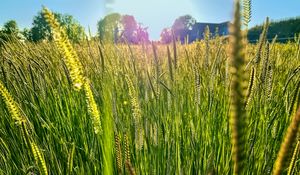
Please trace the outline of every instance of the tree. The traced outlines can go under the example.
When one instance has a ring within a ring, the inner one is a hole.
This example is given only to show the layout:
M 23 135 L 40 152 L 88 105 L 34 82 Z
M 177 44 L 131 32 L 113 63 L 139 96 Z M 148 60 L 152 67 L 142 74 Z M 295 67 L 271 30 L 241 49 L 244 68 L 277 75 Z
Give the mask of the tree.
M 146 43 L 150 43 L 149 36 L 148 32 L 147 31 L 148 27 L 142 27 L 142 24 L 138 24 L 137 28 L 136 37 L 136 44 Z
M 181 42 L 184 42 L 185 39 L 188 35 L 190 30 L 191 31 L 193 29 L 193 25 L 197 22 L 196 21 L 192 16 L 188 15 L 183 15 L 185 16 L 181 16 L 176 19 L 172 27 L 173 32 L 174 30 L 174 35 L 176 38 L 180 38 Z
M 137 39 L 137 31 L 138 25 L 134 17 L 130 15 L 125 15 L 123 16 L 122 17 L 121 22 L 123 29 L 122 35 L 121 37 L 121 41 L 124 42 L 132 43 L 136 43 Z
M 98 25 L 98 32 L 100 39 L 104 41 L 108 41 L 112 42 L 113 41 L 117 42 L 117 38 L 119 37 L 119 31 L 120 25 L 121 15 L 117 13 L 113 13 L 106 16 L 98 22 L 97 27 Z
M 19 32 L 18 26 L 16 21 L 14 20 L 9 20 L 11 21 L 6 22 L 3 27 L 3 30 L 2 28 L 3 33 L 5 33 L 9 35 L 17 35 Z
M 86 35 L 85 34 L 84 28 L 72 17 L 74 16 L 68 15 L 62 15 L 60 21 L 62 26 L 64 26 L 66 30 L 68 36 L 73 42 L 78 43 L 84 39 L 85 39 Z
M 20 38 L 19 34 L 19 29 L 16 21 L 14 20 L 10 20 L 6 22 L 3 27 L 0 31 L 0 38 L 1 42 L 11 40 L 9 39 L 15 38 L 19 39 Z
M 270 22 L 267 35 L 267 39 L 270 40 L 272 40 L 277 34 L 277 37 L 281 40 L 276 40 L 279 42 L 286 42 L 294 37 L 294 35 L 300 33 L 300 17 L 295 17 L 297 18 L 290 18 L 285 20 L 273 21 Z M 259 37 L 263 29 L 263 25 L 258 25 L 249 29 L 248 34 L 248 40 L 251 42 L 255 42 L 260 39 L 259 38 Z
M 85 38 L 85 34 L 84 29 L 71 15 L 63 15 L 59 13 L 54 13 L 55 16 L 58 21 L 61 25 L 61 26 L 65 28 L 67 34 L 70 40 L 77 43 L 81 41 L 81 40 Z M 49 26 L 44 18 L 42 14 L 42 12 L 39 12 L 37 16 L 35 16 L 33 22 L 33 26 L 30 31 L 29 34 L 31 40 L 35 42 L 47 39 L 52 39 L 51 34 L 51 30 Z
M 26 28 L 24 28 L 22 32 L 21 30 L 21 33 L 23 37 L 24 40 L 30 41 L 31 39 L 31 34 L 30 29 Z
M 134 44 L 147 43 L 149 43 L 149 35 L 147 29 L 148 29 L 147 27 L 143 27 L 141 23 L 138 24 L 135 19 L 134 16 L 127 15 L 123 15 L 121 21 L 121 32 L 120 41 L 122 42 L 126 42 Z
M 168 44 L 172 42 L 172 37 L 173 39 L 172 33 L 172 29 L 170 28 L 164 28 L 161 33 L 160 36 L 160 42 L 164 44 Z
M 147 27 L 143 27 L 142 24 L 138 24 L 134 17 L 129 15 L 125 15 L 121 16 L 121 15 L 117 13 L 113 13 L 106 16 L 98 22 L 98 33 L 100 37 L 101 40 L 108 42 L 112 42 L 114 41 L 116 43 L 120 42 L 125 43 L 125 42 L 133 44 L 145 43 L 150 42 L 149 39 L 149 35 L 147 31 Z

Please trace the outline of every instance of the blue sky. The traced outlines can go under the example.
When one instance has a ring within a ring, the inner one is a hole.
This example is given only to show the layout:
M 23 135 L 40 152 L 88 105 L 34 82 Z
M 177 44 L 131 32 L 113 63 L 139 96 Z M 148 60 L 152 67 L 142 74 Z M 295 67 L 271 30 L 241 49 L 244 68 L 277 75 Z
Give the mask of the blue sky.
M 89 25 L 92 32 L 96 33 L 96 25 L 98 20 L 104 17 L 105 14 L 112 12 L 118 12 L 122 14 L 127 14 L 134 15 L 137 21 L 148 27 L 149 34 L 152 39 L 158 39 L 161 30 L 165 27 L 171 26 L 175 19 L 179 16 L 189 14 L 193 16 L 198 22 L 223 22 L 231 19 L 232 13 L 232 4 L 233 0 L 0 0 L 0 25 L 1 25 L 8 20 L 15 19 L 21 28 L 30 27 L 32 22 L 33 16 L 37 14 L 37 12 L 41 10 L 42 4 L 54 11 L 62 13 L 66 13 L 74 16 L 87 30 Z M 267 16 L 274 20 L 287 18 L 288 17 L 300 16 L 300 0 L 252 0 L 253 6 L 253 12 L 251 26 L 262 23 Z

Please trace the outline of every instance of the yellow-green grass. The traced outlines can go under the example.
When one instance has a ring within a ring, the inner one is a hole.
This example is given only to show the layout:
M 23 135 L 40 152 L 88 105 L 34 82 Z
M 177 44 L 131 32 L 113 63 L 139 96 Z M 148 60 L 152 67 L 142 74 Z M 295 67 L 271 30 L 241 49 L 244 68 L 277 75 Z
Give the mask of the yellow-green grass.
M 187 45 L 176 43 L 169 45 L 169 53 L 166 45 L 156 45 L 154 50 L 152 45 L 122 45 L 102 44 L 97 40 L 86 41 L 73 46 L 77 52 L 78 58 L 83 68 L 83 74 L 90 81 L 86 85 L 97 106 L 104 134 L 97 134 L 94 130 L 94 123 L 89 114 L 89 108 L 86 104 L 87 97 L 84 91 L 76 91 L 73 87 L 74 79 L 64 58 L 54 42 L 31 43 L 16 41 L 9 42 L 0 48 L 0 79 L 22 111 L 30 125 L 29 135 L 43 155 L 49 174 L 99 174 L 106 172 L 115 174 L 135 172 L 137 174 L 204 174 L 214 172 L 218 174 L 233 174 L 234 167 L 232 159 L 231 132 L 229 124 L 230 88 L 232 77 L 229 69 L 230 45 L 226 39 L 220 37 Z M 243 166 L 246 174 L 266 174 L 271 173 L 284 136 L 292 118 L 290 109 L 294 109 L 299 102 L 297 86 L 300 80 L 297 72 L 299 60 L 296 59 L 299 47 L 293 42 L 282 44 L 276 43 L 266 47 L 266 42 L 263 42 L 263 47 L 253 44 L 246 44 L 245 63 L 251 62 L 260 50 L 262 56 L 260 65 L 253 62 L 245 72 L 249 78 L 253 66 L 255 70 L 251 98 L 247 104 L 247 133 L 243 136 L 246 162 Z M 4 101 L 0 102 L 0 174 L 16 174 L 39 173 L 41 168 L 34 160 L 31 149 L 26 145 L 20 129 L 16 125 Z M 296 161 L 293 161 L 293 172 L 299 172 L 299 158 L 295 157 Z M 262 60 L 268 55 L 268 68 L 264 69 Z M 119 143 L 115 144 L 114 133 L 119 137 Z M 293 154 L 294 146 L 289 155 L 289 162 Z M 282 170 L 288 172 L 288 164 Z M 260 78 L 263 72 L 264 82 Z M 101 58 L 99 47 L 103 53 Z M 155 49 L 156 55 L 152 54 Z

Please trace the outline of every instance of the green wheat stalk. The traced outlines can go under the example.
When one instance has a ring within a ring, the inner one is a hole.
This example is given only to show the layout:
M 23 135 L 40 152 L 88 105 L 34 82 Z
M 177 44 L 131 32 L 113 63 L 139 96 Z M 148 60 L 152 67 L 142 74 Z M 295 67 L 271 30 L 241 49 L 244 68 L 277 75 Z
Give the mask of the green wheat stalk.
M 289 167 L 288 171 L 288 175 L 292 175 L 295 167 L 296 165 L 297 158 L 299 153 L 299 149 L 300 141 L 298 140 L 294 150 L 293 154 Z
M 15 124 L 23 128 L 24 132 L 23 131 L 23 136 L 26 141 L 30 145 L 32 153 L 37 164 L 40 165 L 41 171 L 41 172 L 43 175 L 47 175 L 48 173 L 46 164 L 43 156 L 35 142 L 31 139 L 29 139 L 30 137 L 28 130 L 26 126 L 27 121 L 26 120 L 21 114 L 21 112 L 13 98 L 5 87 L 1 81 L 0 82 L 0 93 L 3 100 L 7 107 L 10 114 L 15 122 Z
M 294 144 L 297 139 L 297 136 L 296 138 L 299 129 L 300 119 L 300 108 L 298 108 L 298 110 L 294 117 L 293 118 L 288 128 L 285 136 L 282 143 L 275 162 L 273 170 L 273 174 L 276 175 L 281 175 L 286 167 L 286 165 L 289 160 L 289 156 Z
M 247 86 L 245 82 L 244 65 L 244 58 L 245 56 L 243 48 L 243 35 L 241 31 L 240 12 L 240 5 L 239 0 L 235 0 L 235 7 L 234 18 L 233 23 L 230 28 L 230 44 L 231 48 L 230 61 L 230 72 L 232 76 L 231 88 L 231 92 L 230 96 L 231 98 L 230 113 L 230 121 L 232 136 L 233 153 L 234 169 L 234 174 L 245 174 L 245 160 L 246 156 L 245 145 L 246 144 L 245 137 L 246 120 L 245 101 L 245 93 Z
M 143 141 L 144 135 L 142 125 L 142 117 L 140 105 L 138 99 L 138 95 L 136 90 L 134 86 L 132 81 L 128 75 L 125 76 L 128 87 L 129 91 L 128 91 L 131 103 L 133 113 L 133 117 L 135 126 L 135 141 L 137 150 L 139 150 L 141 149 L 143 145 Z

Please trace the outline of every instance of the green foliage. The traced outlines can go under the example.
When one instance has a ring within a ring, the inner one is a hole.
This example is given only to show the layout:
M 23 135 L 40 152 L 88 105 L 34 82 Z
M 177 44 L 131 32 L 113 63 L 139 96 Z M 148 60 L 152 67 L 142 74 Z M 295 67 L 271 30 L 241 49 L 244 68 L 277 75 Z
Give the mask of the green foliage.
M 292 153 L 297 136 L 300 119 L 300 110 L 294 119 L 290 117 L 290 110 L 299 104 L 299 90 L 294 87 L 299 86 L 299 43 L 280 44 L 273 42 L 269 45 L 265 40 L 265 31 L 259 45 L 251 44 L 244 46 L 237 11 L 231 38 L 229 43 L 223 37 L 211 38 L 207 31 L 205 41 L 199 41 L 189 45 L 178 45 L 173 39 L 173 47 L 166 45 L 141 45 L 113 44 L 109 42 L 101 43 L 97 40 L 83 41 L 73 48 L 53 15 L 45 9 L 45 15 L 54 32 L 55 43 L 48 42 L 33 43 L 16 40 L 4 44 L 0 51 L 0 92 L 3 100 L 0 104 L 0 174 L 115 174 L 126 171 L 130 174 L 230 174 L 237 172 L 244 174 L 270 174 L 272 170 L 279 173 L 287 173 L 289 162 L 291 171 L 300 172 L 299 155 Z M 244 63 L 251 63 L 255 58 L 255 71 L 251 76 L 251 99 L 245 105 L 244 93 L 247 83 L 245 79 L 248 69 L 243 67 Z M 86 92 L 74 91 L 73 85 L 78 86 L 76 76 L 78 72 L 85 75 L 80 80 L 89 80 L 83 88 Z M 103 134 L 94 133 L 95 119 L 97 124 L 101 123 Z M 29 125 L 22 125 L 22 131 L 15 125 L 15 120 Z M 89 118 L 90 114 L 95 115 L 94 121 Z M 118 133 L 118 139 L 114 140 L 114 133 Z M 22 120 L 18 120 L 20 116 L 27 116 Z M 232 136 L 236 141 L 231 145 Z M 261 59 L 257 59 L 258 51 Z M 243 52 L 246 46 L 248 52 Z M 279 148 L 284 139 L 283 146 Z M 276 158 L 278 163 L 274 166 Z
M 11 21 L 7 21 L 4 25 L 2 31 L 4 33 L 10 35 L 17 35 L 19 31 L 17 23 L 15 20 L 9 20 Z
M 196 22 L 196 21 L 192 16 L 188 15 L 184 15 L 177 18 L 174 22 L 172 26 L 172 29 L 177 40 L 178 38 L 182 41 L 184 41 L 185 38 L 188 34 L 193 28 L 193 26 Z
M 193 26 L 196 22 L 196 21 L 192 16 L 188 15 L 184 15 L 179 17 L 175 20 L 173 26 L 172 24 L 172 28 L 174 31 L 179 30 L 191 30 Z
M 24 28 L 22 32 L 21 30 L 21 34 L 23 35 L 24 39 L 28 40 L 26 41 L 31 41 L 31 33 L 30 29 Z
M 161 36 L 160 40 L 162 44 L 163 43 L 169 44 L 174 39 L 177 41 L 181 40 L 181 43 L 191 43 L 198 40 L 205 39 L 205 32 L 208 28 L 211 32 L 211 36 L 216 37 L 220 36 L 227 35 L 229 34 L 228 30 L 229 22 L 217 23 L 207 23 L 197 22 L 192 16 L 188 15 L 184 15 L 177 18 L 174 22 L 171 28 L 167 28 L 163 29 L 160 36 Z
M 118 29 L 120 25 L 120 23 L 121 15 L 117 13 L 113 13 L 106 16 L 98 22 L 97 27 L 98 25 L 98 32 L 100 39 L 107 42 L 111 42 L 115 41 L 115 38 L 118 37 Z
M 77 43 L 85 39 L 85 35 L 84 28 L 70 15 L 65 15 L 58 13 L 54 13 L 55 18 L 57 19 L 61 26 L 65 28 L 68 38 L 73 42 Z M 40 12 L 35 16 L 33 20 L 32 27 L 30 30 L 29 39 L 35 42 L 36 42 L 44 40 L 52 39 L 51 31 L 49 26 L 48 26 L 46 21 L 42 14 L 42 12 Z
M 299 34 L 300 32 L 300 19 L 299 17 L 297 18 L 292 18 L 284 20 L 278 21 L 271 21 L 269 27 L 267 38 L 269 40 L 271 40 L 277 35 L 279 43 L 280 42 L 284 42 L 288 40 L 292 40 L 294 38 L 295 34 Z M 248 36 L 248 40 L 253 42 L 258 40 L 261 32 L 262 32 L 263 28 L 263 25 L 259 25 L 249 29 Z
M 135 16 L 127 15 L 121 15 L 117 13 L 113 13 L 106 16 L 98 22 L 98 32 L 101 41 L 113 43 L 128 43 L 132 44 L 149 43 L 149 36 L 147 30 L 147 28 L 141 26 L 143 25 L 139 24 L 138 24 L 134 17 Z
M 18 26 L 16 21 L 14 20 L 10 20 L 8 21 L 4 24 L 2 29 L 0 29 L 0 45 L 3 45 L 3 42 L 6 42 L 14 39 L 18 39 L 20 38 L 20 34 Z
M 16 42 L 6 44 L 0 53 L 1 80 L 23 111 L 34 130 L 30 130 L 32 136 L 43 155 L 50 174 L 98 174 L 103 171 L 117 173 L 117 163 L 107 164 L 110 169 L 104 169 L 104 156 L 109 161 L 115 162 L 113 147 L 113 132 L 120 133 L 120 141 L 123 163 L 123 172 L 128 165 L 125 161 L 125 133 L 128 138 L 127 158 L 137 174 L 146 174 L 150 172 L 157 174 L 174 174 L 182 172 L 189 174 L 205 174 L 211 171 L 221 174 L 233 174 L 232 150 L 230 142 L 229 116 L 229 91 L 231 78 L 226 67 L 228 55 L 228 44 L 221 40 L 208 39 L 208 51 L 205 40 L 189 45 L 176 45 L 176 70 L 172 46 L 168 55 L 167 46 L 161 45 L 156 46 L 156 62 L 153 53 L 146 50 L 141 46 L 132 46 L 131 52 L 126 45 L 113 45 L 105 43 L 101 45 L 96 41 L 82 42 L 75 49 L 90 81 L 95 100 L 100 110 L 103 133 L 110 132 L 104 138 L 98 137 L 93 130 L 94 126 L 89 114 L 85 94 L 73 90 L 69 72 L 65 67 L 60 54 L 53 43 L 41 43 L 37 44 Z M 295 91 L 295 86 L 299 80 L 299 73 L 286 85 L 289 78 L 297 68 L 298 62 L 295 56 L 297 52 L 297 43 L 281 44 L 270 45 L 269 60 L 272 70 L 268 69 L 265 83 L 271 81 L 269 94 L 257 81 L 252 92 L 251 100 L 247 106 L 249 134 L 245 136 L 247 153 L 246 174 L 266 174 L 271 171 L 282 139 L 290 120 L 289 110 Z M 0 112 L 2 116 L 0 123 L 1 132 L 0 147 L 0 173 L 5 174 L 23 174 L 27 172 L 36 173 L 37 169 L 29 147 L 23 144 L 23 138 L 13 121 L 4 103 L 0 103 Z M 135 127 L 135 108 L 131 103 L 134 98 L 139 102 L 140 114 L 138 125 L 142 127 Z M 137 131 L 141 128 L 144 133 L 143 147 L 136 147 Z M 246 58 L 256 57 L 255 45 L 249 44 Z M 125 74 L 129 76 L 134 85 L 134 91 L 128 85 Z M 299 157 L 296 157 L 294 171 L 299 171 Z M 204 63 L 207 54 L 210 59 L 207 70 Z M 256 76 L 260 77 L 263 69 L 257 69 Z M 99 46 L 104 60 L 100 59 Z M 157 66 L 161 73 L 157 76 Z M 136 95 L 130 96 L 129 90 Z M 265 45 L 261 51 L 265 53 Z

